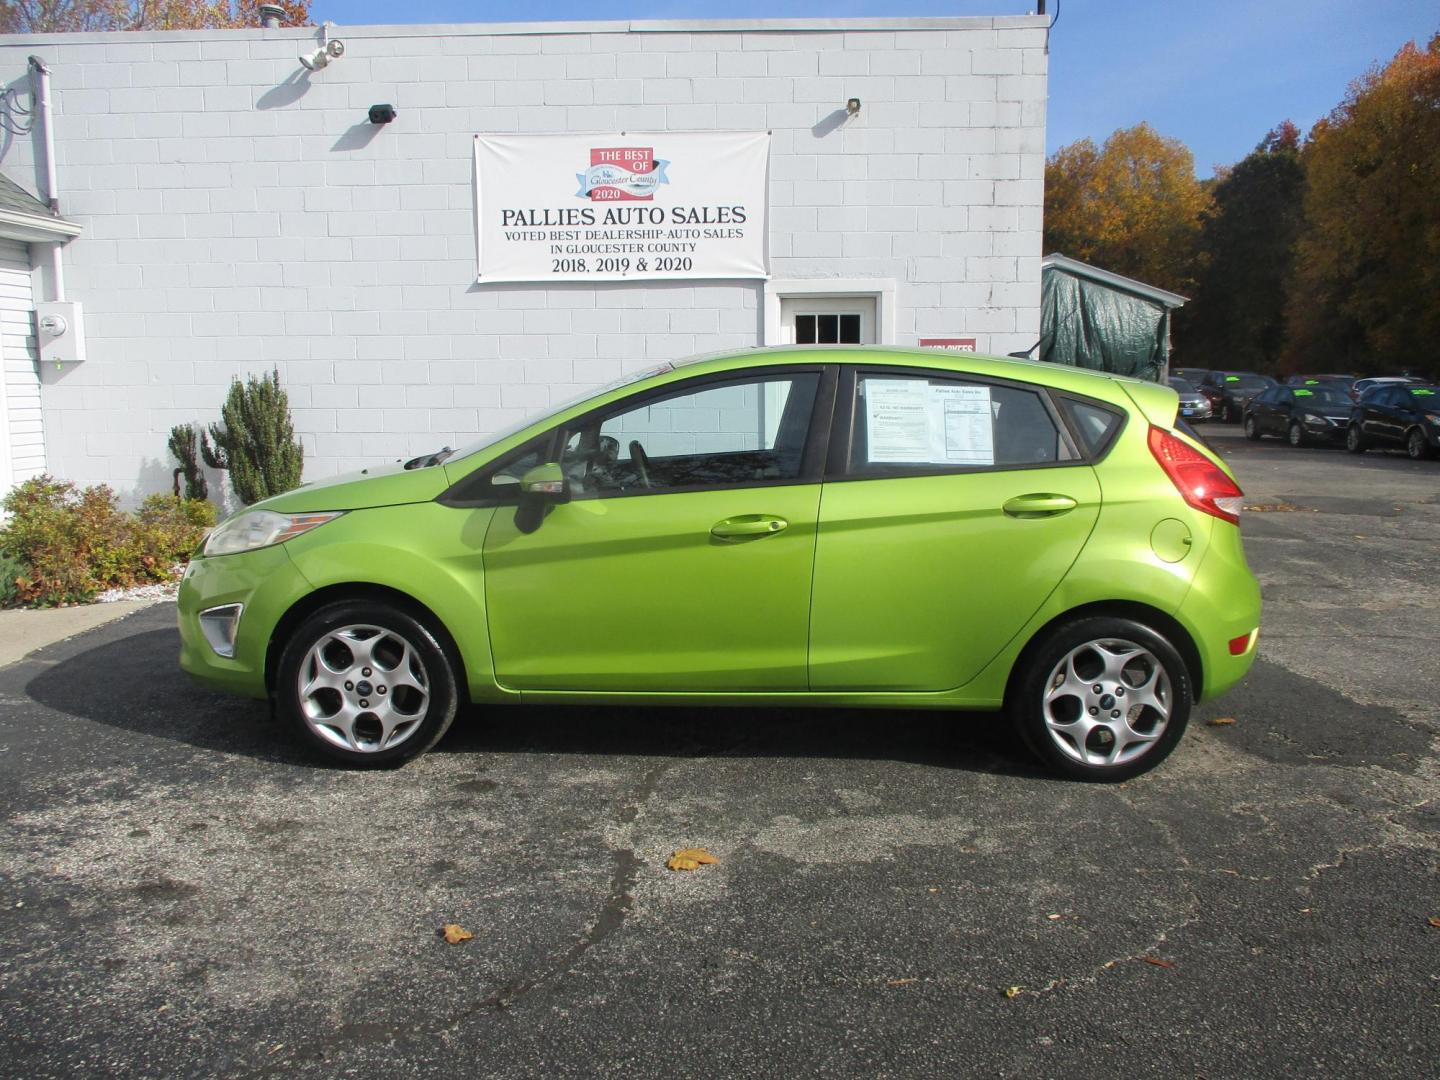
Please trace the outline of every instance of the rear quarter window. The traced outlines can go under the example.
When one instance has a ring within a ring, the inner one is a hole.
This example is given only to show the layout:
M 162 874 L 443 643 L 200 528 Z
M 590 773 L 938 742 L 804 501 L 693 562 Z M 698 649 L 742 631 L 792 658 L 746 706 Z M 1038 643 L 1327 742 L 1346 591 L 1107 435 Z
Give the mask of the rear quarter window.
M 1125 415 L 1121 410 L 1090 401 L 1061 396 L 1057 400 L 1069 421 L 1086 457 L 1093 459 L 1103 456 L 1124 424 Z

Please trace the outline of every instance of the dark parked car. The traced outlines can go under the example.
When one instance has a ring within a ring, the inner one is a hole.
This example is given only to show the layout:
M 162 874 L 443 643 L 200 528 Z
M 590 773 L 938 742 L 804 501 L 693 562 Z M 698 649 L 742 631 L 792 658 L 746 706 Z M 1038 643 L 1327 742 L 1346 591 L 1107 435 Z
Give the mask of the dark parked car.
M 1278 385 L 1267 388 L 1251 400 L 1244 413 L 1243 423 L 1246 437 L 1255 441 L 1268 434 L 1284 437 L 1294 446 L 1302 446 L 1308 443 L 1343 443 L 1353 405 L 1347 393 L 1341 387 L 1317 383 L 1313 385 L 1301 386 Z
M 1267 388 L 1278 384 L 1273 378 L 1252 372 L 1236 371 L 1210 371 L 1198 387 L 1204 393 L 1208 386 L 1218 392 L 1218 402 L 1214 407 L 1215 414 L 1224 422 L 1239 422 L 1250 400 Z M 1211 396 L 1212 402 L 1216 402 L 1216 396 Z
M 1172 376 L 1168 380 L 1168 385 L 1177 392 L 1179 399 L 1179 416 L 1194 422 L 1211 419 L 1212 411 L 1210 400 L 1190 382 L 1182 378 Z
M 1440 387 L 1391 382 L 1383 384 L 1367 393 L 1362 401 L 1352 407 L 1350 422 L 1346 437 L 1346 447 L 1354 454 L 1373 448 L 1403 448 L 1411 459 L 1423 459 L 1440 450 Z

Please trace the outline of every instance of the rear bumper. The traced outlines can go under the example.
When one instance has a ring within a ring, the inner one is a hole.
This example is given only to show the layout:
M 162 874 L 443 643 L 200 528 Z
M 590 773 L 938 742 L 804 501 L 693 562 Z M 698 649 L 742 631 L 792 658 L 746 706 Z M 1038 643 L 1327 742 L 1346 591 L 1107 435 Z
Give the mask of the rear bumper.
M 1248 673 L 1256 658 L 1261 609 L 1261 590 L 1245 559 L 1239 528 L 1218 522 L 1190 589 L 1174 616 L 1188 632 L 1200 655 L 1202 678 L 1197 699 L 1208 700 L 1230 689 Z M 1230 642 L 1247 634 L 1248 642 L 1238 655 L 1231 652 Z

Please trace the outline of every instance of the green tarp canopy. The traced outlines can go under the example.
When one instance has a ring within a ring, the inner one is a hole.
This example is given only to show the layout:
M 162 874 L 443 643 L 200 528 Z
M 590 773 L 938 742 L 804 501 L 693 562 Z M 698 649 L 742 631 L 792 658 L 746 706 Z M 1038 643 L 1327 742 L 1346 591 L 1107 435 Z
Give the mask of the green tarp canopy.
M 1185 303 L 1185 298 L 1058 255 L 1047 256 L 1042 264 L 1041 334 L 1039 358 L 1044 361 L 1160 381 L 1166 373 L 1169 354 L 1169 312 Z

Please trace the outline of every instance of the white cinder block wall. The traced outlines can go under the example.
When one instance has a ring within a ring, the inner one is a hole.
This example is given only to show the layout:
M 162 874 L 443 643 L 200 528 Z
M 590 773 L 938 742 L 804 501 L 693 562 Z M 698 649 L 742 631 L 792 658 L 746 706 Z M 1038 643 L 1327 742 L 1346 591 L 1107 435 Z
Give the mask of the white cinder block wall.
M 324 70 L 307 76 L 296 56 L 315 47 L 315 30 L 0 37 L 0 74 L 25 90 L 27 55 L 39 54 L 52 70 L 60 211 L 86 228 L 65 250 L 67 294 L 84 304 L 88 362 L 41 375 L 48 470 L 79 482 L 108 481 L 129 499 L 170 485 L 166 433 L 174 423 L 214 420 L 231 376 L 277 366 L 290 392 L 310 479 L 476 437 L 646 362 L 764 342 L 764 282 L 477 285 L 472 154 L 475 133 L 770 130 L 770 274 L 777 279 L 886 279 L 895 285 L 889 337 L 903 346 L 926 334 L 975 336 L 981 351 L 1027 349 L 1038 339 L 1047 53 L 1045 18 L 335 27 L 348 52 Z M 33 138 L 6 143 L 0 170 L 42 197 Z M 365 121 L 368 106 L 384 101 L 398 108 L 398 120 L 379 129 Z M 863 99 L 860 115 L 839 123 L 848 97 Z M 48 297 L 48 274 L 37 271 L 35 294 Z

